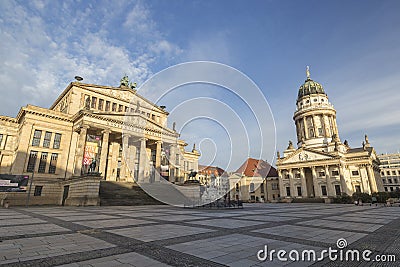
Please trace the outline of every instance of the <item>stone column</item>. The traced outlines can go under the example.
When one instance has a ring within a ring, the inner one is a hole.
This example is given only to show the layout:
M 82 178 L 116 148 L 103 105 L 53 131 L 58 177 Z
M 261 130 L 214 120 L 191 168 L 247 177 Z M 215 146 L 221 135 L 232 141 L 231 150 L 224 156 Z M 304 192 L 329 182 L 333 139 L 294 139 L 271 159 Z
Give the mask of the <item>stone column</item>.
M 337 138 L 339 138 L 339 135 L 337 126 L 336 121 L 336 117 L 334 116 L 332 116 L 332 120 L 334 131 L 336 134 Z
M 126 180 L 127 176 L 127 171 L 128 163 L 130 156 L 128 152 L 129 152 L 129 135 L 123 134 L 122 139 L 122 147 L 123 151 L 121 159 L 121 172 L 120 177 L 121 179 Z
M 99 171 L 103 177 L 104 181 L 106 178 L 106 168 L 108 156 L 109 140 L 110 130 L 104 130 L 103 132 L 101 148 L 101 156 L 100 160 Z
M 366 168 L 367 170 L 368 178 L 370 187 L 372 192 L 370 193 L 374 192 L 378 192 L 378 189 L 375 176 L 373 170 L 370 169 L 372 168 L 369 164 Z
M 304 168 L 300 168 L 300 174 L 301 182 L 302 192 L 302 196 L 306 197 L 308 196 L 307 187 L 304 171 Z
M 330 180 L 329 166 L 327 165 L 325 165 L 325 169 L 326 183 L 327 192 L 327 196 L 334 196 L 334 193 L 332 189 L 332 184 Z M 322 191 L 321 194 L 322 196 Z
M 170 144 L 170 148 L 169 163 L 170 172 L 169 175 L 169 181 L 171 182 L 175 182 L 175 177 L 178 175 L 175 172 L 176 154 L 176 145 L 174 144 Z
M 87 131 L 89 128 L 89 126 L 85 126 L 87 125 L 81 127 L 79 136 L 78 141 L 77 148 L 75 156 L 75 164 L 74 174 L 75 176 L 79 176 L 82 175 L 82 171 L 84 154 L 86 141 Z
M 305 135 L 304 138 L 307 139 L 308 139 L 308 129 L 307 125 L 306 116 L 303 117 L 303 121 L 304 135 Z
M 134 181 L 135 162 L 136 150 L 137 149 L 135 145 L 131 144 L 129 144 L 128 149 L 129 158 L 127 166 L 128 172 L 128 180 L 130 181 Z
M 317 137 L 318 135 L 318 131 L 316 123 L 315 115 L 313 116 L 312 117 L 313 126 L 314 132 L 314 137 Z
M 148 181 L 149 177 L 149 174 L 147 170 L 149 169 L 148 162 L 147 154 L 146 149 L 146 138 L 141 138 L 140 141 L 141 142 L 140 147 L 139 169 L 139 179 L 137 179 L 141 182 L 150 182 Z
M 327 116 L 325 115 L 323 115 L 323 124 L 325 133 L 325 137 L 331 137 L 331 134 L 329 128 L 329 121 Z
M 155 175 L 155 181 L 159 181 L 160 180 L 161 164 L 161 159 L 162 141 L 156 141 L 156 159 L 155 166 L 156 170 Z
M 297 191 L 294 185 L 294 182 L 292 169 L 289 169 L 288 172 L 289 177 L 290 189 L 291 197 L 295 197 L 296 194 L 297 196 Z
M 283 182 L 284 178 L 282 175 L 282 170 L 278 169 L 278 174 L 279 184 L 280 196 L 284 197 L 287 196 L 286 193 L 286 187 Z
M 320 192 L 318 183 L 316 171 L 316 167 L 314 166 L 311 167 L 312 171 L 313 181 L 314 197 L 320 197 L 321 194 L 318 192 Z
M 339 173 L 340 177 L 341 191 L 342 193 L 346 193 L 347 195 L 348 189 L 347 191 L 347 186 L 344 175 L 344 167 L 343 165 L 339 165 Z M 336 192 L 335 193 L 336 195 Z

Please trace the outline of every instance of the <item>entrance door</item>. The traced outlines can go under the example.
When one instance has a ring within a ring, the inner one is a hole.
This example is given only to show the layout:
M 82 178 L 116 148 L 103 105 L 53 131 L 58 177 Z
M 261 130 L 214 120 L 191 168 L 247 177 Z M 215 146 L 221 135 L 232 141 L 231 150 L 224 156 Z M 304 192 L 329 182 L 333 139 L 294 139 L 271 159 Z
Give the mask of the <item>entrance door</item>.
M 63 195 L 62 202 L 62 206 L 66 205 L 65 204 L 66 199 L 68 198 L 69 190 L 69 185 L 65 185 L 67 186 L 64 186 Z
M 307 197 L 310 197 L 315 196 L 313 181 L 313 179 L 312 172 L 310 168 L 306 168 L 305 167 L 304 172 L 306 183 L 307 193 Z

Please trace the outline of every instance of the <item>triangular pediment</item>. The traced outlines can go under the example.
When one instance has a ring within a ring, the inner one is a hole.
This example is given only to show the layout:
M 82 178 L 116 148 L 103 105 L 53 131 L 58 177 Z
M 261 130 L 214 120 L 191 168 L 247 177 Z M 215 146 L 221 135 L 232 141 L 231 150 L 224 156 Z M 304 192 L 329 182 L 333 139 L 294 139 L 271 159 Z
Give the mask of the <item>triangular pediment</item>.
M 335 155 L 329 154 L 331 153 L 322 152 L 310 149 L 304 148 L 299 148 L 294 152 L 286 158 L 280 159 L 279 164 L 297 163 L 306 161 L 327 160 L 335 158 Z

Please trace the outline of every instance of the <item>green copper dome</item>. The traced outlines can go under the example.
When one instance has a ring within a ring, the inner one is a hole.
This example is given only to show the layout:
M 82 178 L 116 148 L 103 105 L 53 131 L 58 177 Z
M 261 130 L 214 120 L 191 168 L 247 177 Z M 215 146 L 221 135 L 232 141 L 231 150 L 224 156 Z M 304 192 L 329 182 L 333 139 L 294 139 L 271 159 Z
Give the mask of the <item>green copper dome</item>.
M 298 99 L 302 98 L 301 97 L 313 94 L 321 94 L 326 95 L 326 94 L 322 86 L 322 85 L 317 82 L 312 80 L 310 77 L 309 65 L 306 69 L 306 74 L 307 78 L 303 85 L 300 86 L 298 94 Z
M 307 95 L 316 94 L 322 94 L 326 95 L 326 94 L 321 84 L 308 78 L 307 79 L 304 84 L 303 84 L 300 86 L 298 94 L 298 98 L 300 98 Z

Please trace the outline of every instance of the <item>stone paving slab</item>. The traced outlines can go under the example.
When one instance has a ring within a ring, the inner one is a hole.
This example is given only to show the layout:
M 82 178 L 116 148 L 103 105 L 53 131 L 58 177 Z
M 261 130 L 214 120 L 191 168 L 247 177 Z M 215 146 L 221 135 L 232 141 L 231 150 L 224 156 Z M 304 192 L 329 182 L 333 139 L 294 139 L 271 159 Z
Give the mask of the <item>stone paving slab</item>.
M 163 225 L 154 225 L 131 228 L 123 228 L 115 230 L 109 230 L 107 231 L 115 234 L 140 240 L 146 242 L 165 239 L 169 238 L 173 238 L 182 236 L 191 235 L 208 232 L 211 232 L 212 230 L 193 227 L 184 226 L 169 224 L 165 224 Z
M 29 234 L 41 234 L 57 232 L 68 232 L 71 230 L 52 224 L 38 224 L 36 225 L 32 225 L 32 227 L 26 226 L 28 225 L 8 226 L 0 227 L 0 237 L 15 236 Z
M 191 222 L 189 223 L 194 224 L 210 226 L 233 229 L 242 227 L 246 227 L 255 225 L 259 224 L 263 224 L 266 222 L 254 221 L 248 221 L 244 220 L 232 219 L 228 218 L 230 219 L 215 219 L 196 221 Z
M 8 218 L 10 219 L 6 219 L 0 220 L 0 227 L 4 226 L 15 225 L 22 225 L 40 223 L 46 223 L 46 221 L 40 219 L 34 218 Z
M 66 216 L 68 217 L 60 216 L 55 216 L 55 218 L 66 221 L 79 221 L 92 220 L 109 219 L 116 219 L 119 217 L 109 215 L 105 215 L 99 214 L 101 215 L 86 215 L 80 216 L 82 215 L 76 216 Z
M 275 266 L 280 263 L 276 260 L 263 262 L 256 257 L 256 253 L 260 250 L 264 249 L 265 244 L 271 249 L 277 250 L 284 249 L 287 251 L 294 249 L 301 251 L 307 249 L 312 249 L 316 251 L 320 251 L 323 249 L 319 247 L 296 244 L 288 242 L 273 240 L 274 239 L 261 238 L 239 234 L 233 234 L 222 237 L 206 239 L 194 242 L 188 242 L 170 246 L 168 248 L 174 249 L 194 256 L 206 259 L 229 266 L 252 266 L 256 265 L 261 266 L 274 264 L 272 265 Z M 282 266 L 286 264 L 288 263 L 282 263 Z
M 365 223 L 353 222 L 348 222 L 342 221 L 338 223 L 338 222 L 332 220 L 317 219 L 313 220 L 299 222 L 295 224 L 308 225 L 326 227 L 330 228 L 351 230 L 369 232 L 373 232 L 383 226 L 384 225 L 378 224 Z
M 72 253 L 113 247 L 114 245 L 108 243 L 82 234 L 71 234 L 47 236 L 12 240 L 7 240 L 0 243 L 0 260 L 3 256 L 4 261 L 0 261 L 0 264 L 10 263 L 43 258 L 68 254 Z
M 334 244 L 340 238 L 345 238 L 349 244 L 367 235 L 362 233 L 354 233 L 349 231 L 331 230 L 323 229 L 315 227 L 309 227 L 293 225 L 284 225 L 280 226 L 251 231 L 254 232 L 277 235 L 278 236 L 283 236 L 303 239 L 308 240 L 321 242 L 329 244 Z
M 84 261 L 68 264 L 62 265 L 58 265 L 58 267 L 83 267 L 96 266 L 100 267 L 102 266 L 106 267 L 121 266 L 126 266 L 149 267 L 166 267 L 171 266 L 163 263 L 162 263 L 150 258 L 134 252 L 129 253 L 119 254 L 113 256 L 103 257 L 91 260 Z
M 114 227 L 127 226 L 133 226 L 145 224 L 153 224 L 154 222 L 144 220 L 134 219 L 109 219 L 107 220 L 84 221 L 79 221 L 74 223 L 78 224 L 83 225 L 88 227 L 97 229 L 104 228 Z

